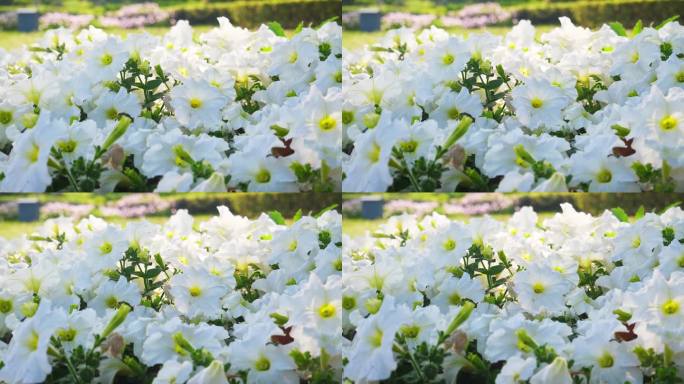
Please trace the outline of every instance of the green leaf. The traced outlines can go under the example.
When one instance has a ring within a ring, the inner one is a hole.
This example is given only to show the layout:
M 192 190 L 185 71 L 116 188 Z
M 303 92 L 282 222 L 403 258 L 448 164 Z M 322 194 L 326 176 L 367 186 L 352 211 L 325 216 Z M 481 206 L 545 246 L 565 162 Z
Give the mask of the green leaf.
M 644 217 L 645 213 L 645 209 L 643 205 L 641 205 L 635 214 L 635 219 L 640 219 Z
M 275 35 L 282 37 L 286 37 L 285 32 L 281 24 L 275 21 L 270 22 L 266 24 L 272 32 L 273 31 Z
M 339 205 L 336 203 L 326 207 L 322 210 L 314 215 L 315 218 L 319 218 L 320 217 L 327 212 L 336 208 Z
M 298 209 L 293 218 L 293 221 L 296 222 L 300 219 L 301 219 L 302 215 L 303 214 L 302 209 Z
M 679 15 L 675 15 L 665 20 L 661 23 L 656 26 L 655 29 L 658 30 L 662 28 L 669 23 L 679 19 L 680 16 Z
M 277 224 L 281 225 L 285 225 L 286 223 L 284 218 L 282 214 L 278 211 L 274 211 L 276 210 L 268 212 L 269 217 Z
M 619 22 L 613 22 L 608 24 L 611 28 L 617 35 L 625 37 L 627 36 L 627 33 L 623 25 Z
M 641 19 L 639 19 L 634 26 L 632 32 L 631 36 L 633 37 L 639 34 L 643 29 L 643 24 Z
M 338 19 L 338 16 L 333 16 L 323 21 L 318 27 L 318 29 L 319 29 L 325 25 Z
M 672 203 L 665 207 L 660 213 L 660 215 L 664 214 L 666 212 L 670 209 L 681 205 L 682 203 L 682 201 L 678 201 L 673 203 Z
M 627 222 L 629 221 L 629 217 L 625 211 L 620 207 L 616 207 L 611 210 L 611 211 L 616 217 L 619 221 L 623 222 Z
M 304 25 L 303 22 L 300 22 L 295 29 L 293 33 L 295 35 L 301 32 L 303 28 Z

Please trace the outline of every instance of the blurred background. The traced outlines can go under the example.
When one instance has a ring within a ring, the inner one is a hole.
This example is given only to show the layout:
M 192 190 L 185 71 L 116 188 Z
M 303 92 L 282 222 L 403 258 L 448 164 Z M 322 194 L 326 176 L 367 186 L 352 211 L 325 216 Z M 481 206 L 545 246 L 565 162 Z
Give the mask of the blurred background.
M 315 26 L 333 17 L 340 17 L 341 9 L 340 0 L 163 0 L 157 1 L 107 0 L 0 0 L 0 48 L 10 49 L 23 44 L 31 44 L 41 37 L 45 30 L 61 26 L 77 30 L 92 25 L 121 35 L 142 30 L 159 35 L 163 34 L 178 20 L 188 20 L 198 34 L 218 25 L 216 19 L 221 16 L 228 17 L 234 25 L 250 28 L 255 28 L 263 23 L 277 21 L 286 29 L 292 30 L 301 22 Z
M 648 193 L 473 193 L 466 194 L 462 193 L 379 193 L 377 194 L 344 194 L 342 208 L 344 233 L 353 236 L 361 235 L 366 231 L 372 232 L 389 217 L 406 213 L 422 216 L 436 212 L 457 220 L 467 220 L 472 217 L 490 215 L 496 219 L 505 220 L 521 207 L 532 206 L 541 220 L 561 211 L 560 204 L 567 202 L 573 205 L 576 210 L 586 212 L 596 216 L 602 214 L 605 210 L 620 207 L 631 217 L 643 206 L 646 212 L 659 212 L 671 205 L 684 202 L 684 194 Z
M 335 204 L 335 210 L 340 210 L 341 198 L 339 194 L 305 193 L 229 193 L 135 194 L 107 194 L 65 193 L 63 194 L 0 194 L 0 237 L 11 238 L 22 234 L 29 233 L 42 224 L 45 219 L 62 216 L 81 218 L 93 215 L 104 218 L 110 222 L 121 224 L 131 221 L 144 219 L 157 223 L 163 223 L 179 209 L 187 209 L 195 218 L 195 225 L 219 214 L 216 207 L 226 205 L 234 214 L 254 218 L 258 217 L 262 212 L 279 211 L 288 222 L 300 208 L 304 215 L 317 213 Z
M 343 42 L 346 48 L 353 49 L 374 42 L 389 29 L 404 26 L 420 29 L 433 25 L 444 28 L 454 33 L 466 33 L 470 31 L 485 29 L 496 34 L 505 34 L 518 20 L 529 19 L 537 28 L 537 32 L 542 33 L 558 25 L 558 17 L 567 16 L 577 25 L 595 28 L 604 23 L 618 21 L 631 28 L 640 18 L 646 26 L 652 23 L 656 25 L 671 16 L 684 14 L 684 1 L 680 0 L 508 0 L 498 1 L 446 0 L 343 0 L 343 25 L 345 32 Z

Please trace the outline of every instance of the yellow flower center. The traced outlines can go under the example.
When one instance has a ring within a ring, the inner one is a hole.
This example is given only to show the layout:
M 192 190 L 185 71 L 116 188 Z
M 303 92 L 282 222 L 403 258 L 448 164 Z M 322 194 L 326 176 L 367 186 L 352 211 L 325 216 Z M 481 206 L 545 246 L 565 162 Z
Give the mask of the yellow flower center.
M 409 153 L 413 153 L 417 150 L 418 145 L 417 141 L 413 140 L 408 140 L 410 141 L 405 141 L 400 143 L 400 147 L 402 151 L 402 152 Z
M 674 129 L 677 125 L 677 120 L 671 115 L 667 115 L 661 119 L 660 124 L 661 129 L 667 131 Z
M 200 296 L 202 291 L 200 287 L 196 285 L 193 285 L 188 289 L 189 293 L 192 297 L 196 297 Z
M 318 311 L 320 316 L 324 318 L 329 318 L 335 315 L 336 311 L 336 310 L 335 306 L 329 303 L 320 307 Z
M 31 351 L 36 351 L 38 346 L 39 340 L 39 336 L 37 332 L 33 330 L 26 341 L 26 347 Z
M 447 114 L 448 118 L 453 120 L 454 119 L 458 119 L 459 115 L 460 117 L 460 112 L 458 108 L 455 107 L 448 109 Z
M 113 108 L 110 108 L 105 112 L 106 118 L 110 120 L 114 120 L 118 118 L 119 113 L 116 108 L 112 107 Z
M 331 116 L 327 115 L 319 121 L 319 125 L 320 129 L 324 131 L 328 131 L 334 129 L 336 126 L 337 121 Z
M 73 153 L 75 150 L 77 146 L 77 142 L 75 140 L 69 139 L 70 140 L 62 141 L 58 141 L 57 145 L 59 149 L 62 153 Z
M 676 81 L 680 83 L 684 83 L 684 71 L 680 71 L 676 73 L 675 77 Z
M 77 333 L 76 329 L 70 328 L 65 328 L 67 329 L 62 329 L 58 330 L 57 335 L 59 339 L 63 341 L 70 342 L 74 340 Z
M 369 342 L 371 346 L 375 348 L 379 348 L 382 344 L 383 335 L 383 331 L 381 330 L 382 329 L 376 328 L 374 332 L 369 338 Z
M 113 249 L 113 245 L 109 242 L 104 242 L 99 248 L 100 252 L 103 254 L 107 254 L 111 253 Z
M 540 98 L 536 97 L 531 100 L 531 106 L 536 109 L 537 109 L 543 106 L 543 102 Z
M 298 57 L 298 56 L 297 52 L 292 52 L 289 58 L 289 63 L 293 64 L 294 63 L 297 61 Z
M 444 250 L 449 251 L 451 251 L 455 249 L 457 244 L 455 240 L 453 239 L 447 239 L 443 244 L 443 246 Z
M 538 282 L 534 284 L 533 284 L 532 288 L 534 293 L 536 294 L 540 294 L 544 292 L 545 290 L 545 288 L 543 284 Z
M 38 160 L 40 154 L 40 150 L 39 146 L 34 143 L 31 148 L 27 153 L 27 158 L 30 163 L 36 163 Z
M 0 110 L 0 124 L 4 124 L 4 125 L 8 124 L 12 121 L 13 117 L 13 115 L 12 111 L 2 110 Z
M 13 304 L 12 301 L 8 300 L 0 299 L 0 313 L 8 314 L 13 308 Z
M 371 149 L 368 153 L 368 158 L 371 163 L 376 163 L 379 161 L 381 152 L 381 148 L 378 144 L 374 142 Z
M 194 109 L 200 108 L 202 106 L 202 102 L 200 99 L 196 98 L 191 98 L 189 102 L 190 106 Z
M 413 339 L 417 337 L 419 335 L 420 331 L 420 327 L 416 325 L 404 325 L 402 326 L 401 326 L 400 330 L 403 336 L 407 338 Z
M 100 59 L 100 61 L 103 66 L 107 66 L 113 63 L 113 56 L 107 53 L 103 55 L 102 55 Z
M 454 63 L 455 59 L 455 57 L 451 54 L 447 54 L 442 57 L 442 61 L 444 65 L 450 65 Z
M 662 306 L 662 312 L 666 315 L 673 315 L 679 312 L 680 306 L 678 302 L 672 299 L 668 299 Z
M 632 248 L 638 248 L 641 244 L 641 240 L 639 236 L 638 236 L 633 239 L 631 244 Z

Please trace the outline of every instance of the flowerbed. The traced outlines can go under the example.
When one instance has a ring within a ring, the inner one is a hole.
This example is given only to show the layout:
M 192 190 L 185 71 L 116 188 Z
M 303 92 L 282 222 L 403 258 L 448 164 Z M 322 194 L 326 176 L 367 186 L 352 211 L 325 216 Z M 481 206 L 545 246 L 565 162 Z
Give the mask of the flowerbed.
M 253 220 L 231 214 L 227 208 L 219 207 L 220 215 L 195 226 L 186 211 L 180 211 L 161 226 L 139 221 L 122 228 L 93 217 L 77 222 L 67 218 L 49 219 L 36 236 L 0 244 L 3 254 L 0 265 L 0 381 L 8 383 L 46 382 L 51 383 L 128 382 L 181 383 L 264 383 L 337 382 L 341 368 L 341 217 L 333 210 L 315 217 L 298 215 L 289 227 L 276 211 Z
M 343 190 L 348 191 L 491 191 L 663 191 L 684 190 L 684 157 L 679 149 L 684 138 L 684 29 L 678 22 L 666 22 L 656 27 L 643 27 L 639 22 L 629 35 L 619 23 L 604 26 L 597 31 L 575 26 L 566 18 L 561 18 L 561 26 L 535 39 L 535 28 L 523 20 L 504 37 L 473 33 L 465 40 L 434 27 L 417 33 L 407 29 L 392 30 L 377 44 L 362 51 L 345 54 L 344 64 L 343 147 L 345 152 Z
M 345 350 L 344 376 L 359 383 L 384 379 L 398 383 L 519 383 L 675 383 L 684 376 L 684 334 L 681 327 L 684 316 L 684 210 L 672 207 L 660 215 L 640 210 L 632 221 L 620 208 L 596 217 L 574 210 L 570 204 L 562 204 L 562 212 L 540 223 L 532 208 L 523 208 L 504 223 L 487 217 L 471 219 L 468 223 L 452 221 L 435 213 L 422 219 L 409 215 L 392 218 L 371 236 L 344 240 L 343 259 L 343 331 L 350 344 Z
M 92 27 L 76 34 L 64 29 L 48 31 L 41 44 L 0 57 L 0 190 L 17 192 L 68 191 L 222 191 L 231 190 L 264 191 L 337 190 L 340 182 L 341 103 L 341 29 L 336 23 L 327 23 L 318 28 L 298 28 L 289 39 L 277 22 L 253 32 L 232 26 L 227 18 L 220 18 L 218 27 L 193 39 L 190 24 L 181 21 L 162 37 L 134 33 L 123 39 Z

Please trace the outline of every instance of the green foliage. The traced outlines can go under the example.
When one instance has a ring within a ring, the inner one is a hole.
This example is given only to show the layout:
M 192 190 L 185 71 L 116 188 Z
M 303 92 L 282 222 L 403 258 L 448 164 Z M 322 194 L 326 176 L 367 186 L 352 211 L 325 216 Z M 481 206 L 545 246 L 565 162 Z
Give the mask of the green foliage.
M 486 293 L 484 301 L 501 307 L 512 298 L 506 284 L 513 275 L 512 264 L 503 251 L 501 251 L 495 254 L 491 246 L 476 242 L 468 250 L 463 259 L 463 267 L 453 267 L 451 271 L 456 276 L 466 273 L 473 278 L 482 278 L 487 282 Z
M 516 19 L 529 19 L 535 24 L 557 24 L 559 16 L 568 16 L 575 24 L 595 28 L 609 20 L 617 21 L 609 26 L 619 34 L 626 37 L 627 33 L 623 25 L 635 25 L 640 21 L 647 26 L 661 23 L 664 15 L 679 15 L 684 14 L 684 2 L 677 0 L 614 0 L 610 1 L 577 1 L 564 3 L 524 6 L 520 7 L 516 13 Z
M 191 5 L 179 7 L 172 12 L 171 18 L 178 20 L 188 20 L 192 24 L 214 24 L 217 17 L 225 16 L 229 18 L 233 24 L 249 28 L 257 28 L 260 24 L 277 19 L 282 28 L 295 29 L 302 20 L 305 25 L 318 25 L 330 18 L 341 14 L 341 2 L 333 0 L 286 0 L 284 1 L 235 1 L 213 4 L 206 4 L 200 7 Z
M 340 381 L 335 371 L 329 364 L 329 356 L 325 350 L 321 350 L 321 355 L 315 358 L 311 356 L 310 352 L 302 352 L 297 349 L 293 349 L 290 354 L 296 365 L 299 372 L 303 372 L 305 378 L 304 382 L 311 384 L 328 384 L 339 383 Z
M 142 293 L 143 297 L 141 303 L 145 306 L 150 307 L 158 311 L 162 305 L 170 303 L 170 299 L 166 297 L 166 293 L 160 289 L 163 285 L 167 283 L 171 275 L 178 272 L 171 269 L 163 260 L 159 254 L 151 256 L 148 250 L 135 246 L 128 249 L 119 261 L 118 268 L 110 277 L 113 280 L 118 280 L 119 276 L 125 277 L 127 281 L 138 280 L 142 280 L 144 289 Z M 128 303 L 134 305 L 137 303 Z
M 672 355 L 673 353 L 667 345 L 665 345 L 665 351 L 659 354 L 654 351 L 653 348 L 646 349 L 640 346 L 636 347 L 634 351 L 640 362 L 641 367 L 650 371 L 652 374 L 644 378 L 644 382 L 655 384 L 669 384 L 684 383 L 684 379 L 678 376 L 677 367 L 672 360 Z
M 633 162 L 632 168 L 639 179 L 639 182 L 645 184 L 647 189 L 657 192 L 673 192 L 675 188 L 675 183 L 670 174 L 670 167 L 665 161 L 661 169 L 654 168 L 652 164 L 645 164 L 638 162 Z
M 159 122 L 164 115 L 170 115 L 169 111 L 167 111 L 162 99 L 170 90 L 174 84 L 169 85 L 170 80 L 159 64 L 152 68 L 148 61 L 141 61 L 140 59 L 130 58 L 126 63 L 120 74 L 118 85 L 126 89 L 128 93 L 134 92 L 143 94 L 144 99 L 142 116 L 147 117 Z M 137 116 L 131 116 L 133 119 Z

